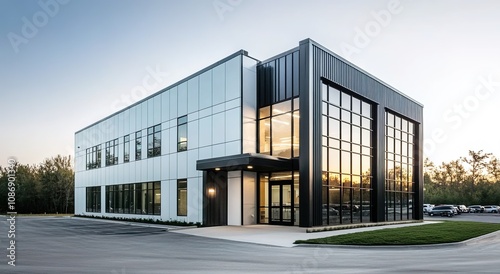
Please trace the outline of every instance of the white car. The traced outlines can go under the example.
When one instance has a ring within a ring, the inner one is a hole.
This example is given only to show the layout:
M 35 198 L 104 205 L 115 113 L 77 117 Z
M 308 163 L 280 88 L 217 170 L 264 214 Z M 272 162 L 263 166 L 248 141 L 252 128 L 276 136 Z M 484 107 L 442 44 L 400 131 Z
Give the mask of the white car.
M 500 212 L 500 207 L 495 205 L 487 205 L 485 206 L 484 207 L 484 213 L 496 213 Z
M 424 213 L 428 213 L 434 206 L 433 204 L 423 204 L 423 211 Z

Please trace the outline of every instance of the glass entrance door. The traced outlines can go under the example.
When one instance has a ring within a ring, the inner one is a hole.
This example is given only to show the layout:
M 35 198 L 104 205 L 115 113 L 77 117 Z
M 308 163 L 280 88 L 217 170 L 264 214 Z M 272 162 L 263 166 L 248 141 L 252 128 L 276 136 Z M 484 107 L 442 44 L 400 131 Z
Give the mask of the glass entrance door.
M 292 181 L 275 181 L 270 183 L 269 199 L 270 203 L 270 224 L 289 225 L 293 225 L 293 216 L 292 212 L 293 208 L 292 191 Z

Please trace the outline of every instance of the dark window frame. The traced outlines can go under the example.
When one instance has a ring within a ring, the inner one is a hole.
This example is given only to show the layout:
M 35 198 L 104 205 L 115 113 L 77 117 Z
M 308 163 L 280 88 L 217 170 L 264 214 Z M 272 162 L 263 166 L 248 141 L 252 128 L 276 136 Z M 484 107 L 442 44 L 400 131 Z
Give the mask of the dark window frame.
M 157 125 L 149 127 L 147 130 L 147 143 L 148 147 L 147 152 L 147 157 L 149 158 L 159 156 L 161 155 L 161 124 L 157 124 Z
M 119 140 L 120 139 L 116 138 L 105 143 L 105 164 L 106 166 L 110 166 L 118 164 L 118 150 Z
M 125 137 L 124 135 L 124 141 L 123 145 L 124 149 L 123 162 L 125 163 L 130 162 L 130 135 L 126 135 Z
M 101 166 L 101 145 L 97 145 L 86 149 L 86 170 L 98 168 L 102 167 Z
M 374 113 L 374 103 L 367 99 L 327 81 L 322 81 L 321 85 L 322 101 L 322 167 L 322 199 L 327 206 L 323 206 L 323 225 L 335 225 L 349 223 L 359 223 L 370 222 L 373 203 L 372 197 L 373 167 L 374 163 L 373 148 L 374 129 L 373 125 Z M 360 111 L 365 103 L 369 108 L 368 113 Z M 362 124 L 363 119 L 371 122 Z M 363 135 L 364 130 L 369 134 Z
M 86 212 L 91 212 L 100 213 L 101 211 L 101 189 L 100 185 L 95 187 L 86 187 Z
M 177 216 L 187 216 L 188 212 L 188 196 L 187 179 L 178 179 L 177 182 Z M 183 190 L 184 192 L 185 190 L 185 195 L 181 195 Z
M 187 115 L 183 116 L 182 116 L 177 119 L 177 150 L 178 152 L 187 151 L 188 147 L 188 140 Z
M 140 130 L 135 132 L 135 160 L 141 160 L 142 156 L 142 131 Z
M 417 161 L 417 154 L 413 152 L 416 150 L 417 143 L 415 141 L 417 137 L 415 130 L 417 123 L 405 117 L 386 109 L 384 118 L 385 136 L 385 195 L 386 199 L 393 198 L 390 202 L 385 204 L 385 217 L 386 221 L 395 221 L 413 219 L 415 218 L 413 212 L 412 206 L 416 191 L 416 182 L 415 173 Z
M 106 186 L 106 213 L 130 214 L 139 215 L 161 215 L 161 181 L 155 181 L 153 182 L 149 182 L 126 184 L 112 185 Z M 159 195 L 159 199 L 154 198 Z

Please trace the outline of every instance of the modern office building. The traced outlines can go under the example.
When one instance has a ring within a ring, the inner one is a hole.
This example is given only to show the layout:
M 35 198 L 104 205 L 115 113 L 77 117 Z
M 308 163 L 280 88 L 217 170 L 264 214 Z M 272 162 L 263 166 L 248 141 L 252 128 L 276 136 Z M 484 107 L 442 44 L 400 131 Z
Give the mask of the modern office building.
M 295 48 L 264 61 L 259 61 L 240 51 L 124 109 L 77 132 L 75 136 L 75 214 L 200 222 L 207 226 L 260 224 L 297 225 L 302 227 L 422 219 L 423 189 L 422 166 L 422 149 L 423 109 L 422 105 L 311 40 L 306 38 Z

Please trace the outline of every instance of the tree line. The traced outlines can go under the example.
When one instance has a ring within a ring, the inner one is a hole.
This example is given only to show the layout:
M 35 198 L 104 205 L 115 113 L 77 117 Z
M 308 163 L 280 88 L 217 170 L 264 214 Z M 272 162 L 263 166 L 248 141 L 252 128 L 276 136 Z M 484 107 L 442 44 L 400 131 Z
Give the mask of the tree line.
M 482 151 L 469 151 L 468 156 L 436 165 L 427 158 L 424 162 L 424 203 L 439 204 L 464 204 L 468 205 L 475 204 L 500 204 L 500 160 L 490 153 L 486 153 Z M 18 163 L 14 163 L 16 208 L 17 213 L 33 214 L 48 213 L 74 213 L 74 174 L 71 156 L 59 156 L 48 158 L 38 165 L 26 165 Z M 8 189 L 8 167 L 0 167 L 0 201 L 0 212 L 7 213 Z
M 489 204 L 496 205 L 500 205 L 500 161 L 491 153 L 486 153 L 481 150 L 479 151 L 469 151 L 467 156 L 448 162 L 444 162 L 437 166 L 427 158 L 424 162 L 424 203 L 439 204 L 461 204 L 470 205 L 474 204 L 485 205 Z
M 8 192 L 9 192 L 8 185 L 9 180 L 12 181 L 9 177 L 15 178 L 15 209 L 17 213 L 25 214 L 62 213 L 74 213 L 74 174 L 71 156 L 59 156 L 45 159 L 40 165 L 25 165 L 17 162 L 8 167 L 0 167 L 0 208 L 0 212 L 4 213 L 11 210 L 7 210 Z

